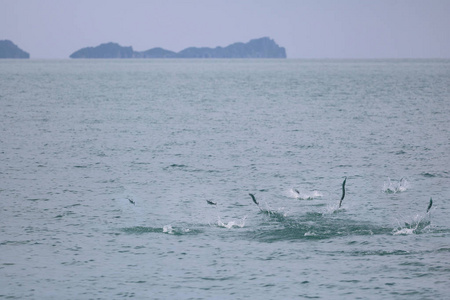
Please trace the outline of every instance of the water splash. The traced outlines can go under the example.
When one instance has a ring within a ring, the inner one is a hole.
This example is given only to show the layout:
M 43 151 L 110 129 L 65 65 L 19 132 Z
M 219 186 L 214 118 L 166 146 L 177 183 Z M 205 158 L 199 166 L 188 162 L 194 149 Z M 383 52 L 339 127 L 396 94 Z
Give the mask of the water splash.
M 173 227 L 170 225 L 166 225 L 164 226 L 163 227 L 163 233 L 172 234 L 173 234 Z
M 393 194 L 402 192 L 406 191 L 409 187 L 410 186 L 408 181 L 404 178 L 402 178 L 398 181 L 394 180 L 392 180 L 388 177 L 387 181 L 384 182 L 383 186 L 382 191 L 389 194 Z
M 138 226 L 122 228 L 121 231 L 122 231 L 129 234 L 136 234 L 157 233 L 162 233 L 172 235 L 185 235 L 187 234 L 192 235 L 199 234 L 203 232 L 201 229 L 192 229 L 185 227 L 173 227 L 172 225 L 168 224 L 169 225 L 165 225 L 161 228 L 162 227 L 156 227 Z
M 330 215 L 336 213 L 340 211 L 345 211 L 345 209 L 339 207 L 339 203 L 337 202 L 333 204 L 328 204 L 324 209 L 322 213 L 324 215 Z
M 313 200 L 319 198 L 320 198 L 324 195 L 322 193 L 316 190 L 312 191 L 305 192 L 297 190 L 298 189 L 290 189 L 288 193 L 289 197 L 295 198 L 301 200 Z
M 407 235 L 421 233 L 428 229 L 431 224 L 430 214 L 428 213 L 424 215 L 422 215 L 418 214 L 413 217 L 407 218 L 408 219 L 403 218 L 403 220 L 396 220 L 398 225 L 396 229 L 395 227 L 392 233 L 394 234 L 392 235 Z
M 219 227 L 230 229 L 234 227 L 243 228 L 245 225 L 245 223 L 247 216 L 244 216 L 242 219 L 238 220 L 233 220 L 229 221 L 226 223 L 221 220 L 220 216 L 218 216 L 217 225 Z
M 283 219 L 287 217 L 288 213 L 285 209 L 284 207 L 280 207 L 277 209 L 272 209 L 265 201 L 265 206 L 264 208 L 260 206 L 259 208 L 261 212 L 269 216 Z

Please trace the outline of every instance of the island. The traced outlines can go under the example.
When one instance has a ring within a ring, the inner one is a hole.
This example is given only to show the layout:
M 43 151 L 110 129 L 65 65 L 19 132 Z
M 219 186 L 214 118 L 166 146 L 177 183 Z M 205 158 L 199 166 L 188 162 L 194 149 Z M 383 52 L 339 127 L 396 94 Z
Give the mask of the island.
M 286 49 L 276 44 L 274 40 L 267 37 L 257 39 L 253 39 L 246 43 L 238 42 L 225 47 L 219 47 L 213 48 L 203 47 L 199 48 L 195 47 L 189 47 L 179 52 L 175 52 L 161 48 L 153 48 L 142 52 L 134 51 L 132 47 L 124 47 L 112 42 L 103 44 L 96 47 L 88 47 L 75 51 L 69 58 L 77 59 L 106 58 L 110 59 L 121 58 L 286 58 Z
M 26 52 L 21 49 L 11 41 L 9 40 L 0 40 L 0 58 L 9 59 L 7 58 L 18 59 L 29 59 L 30 57 L 29 53 Z

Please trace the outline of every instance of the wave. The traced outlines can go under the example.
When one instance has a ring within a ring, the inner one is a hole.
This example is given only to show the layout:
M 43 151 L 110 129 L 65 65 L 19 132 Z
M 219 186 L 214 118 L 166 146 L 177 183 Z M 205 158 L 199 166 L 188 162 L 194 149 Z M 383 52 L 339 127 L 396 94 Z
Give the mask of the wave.
M 328 205 L 324 212 L 308 212 L 300 216 L 291 216 L 286 212 L 284 208 L 272 209 L 268 207 L 264 208 L 260 208 L 260 212 L 268 218 L 272 222 L 268 223 L 261 223 L 255 231 L 249 233 L 252 237 L 264 242 L 271 242 L 287 240 L 308 239 L 327 239 L 341 236 L 358 235 L 388 234 L 392 231 L 392 227 L 388 228 L 376 226 L 368 222 L 364 222 L 356 221 L 346 218 L 341 214 L 335 214 L 338 212 L 345 212 L 345 209 L 339 208 L 337 203 L 333 205 Z
M 351 219 L 345 212 L 346 210 L 338 207 L 338 203 L 327 206 L 323 212 L 310 212 L 298 217 L 291 217 L 281 211 L 268 210 L 260 209 L 263 213 L 277 224 L 271 223 L 270 226 L 262 226 L 256 232 L 256 238 L 261 241 L 266 242 L 272 242 L 284 240 L 311 239 L 328 239 L 337 237 L 348 236 L 385 235 L 398 235 L 421 234 L 433 231 L 433 227 L 431 224 L 431 216 L 429 212 L 423 215 L 417 215 L 411 218 L 405 218 L 404 221 L 398 221 L 397 226 L 376 224 L 368 221 Z
M 433 231 L 429 214 L 416 216 L 397 221 L 397 226 L 385 226 L 376 224 L 366 221 L 350 219 L 341 214 L 311 212 L 299 217 L 293 217 L 289 216 L 282 210 L 259 209 L 260 211 L 270 222 L 264 221 L 254 227 L 249 228 L 243 232 L 244 236 L 251 239 L 255 239 L 261 242 L 270 242 L 300 240 L 319 240 L 330 239 L 338 237 L 355 236 L 388 235 L 396 236 L 401 235 L 421 234 Z M 196 235 L 204 233 L 208 226 L 208 224 L 174 225 L 168 224 L 160 227 L 142 226 L 137 226 L 121 228 L 121 231 L 128 234 L 137 234 L 137 235 L 154 233 L 180 236 L 183 235 Z M 230 229 L 236 228 L 237 229 L 246 227 L 246 223 L 248 216 L 247 215 L 242 218 L 223 220 L 219 215 L 216 222 L 209 224 L 209 226 Z
M 262 242 L 271 242 L 291 240 L 320 240 L 338 237 L 358 235 L 356 236 L 366 236 L 380 234 L 389 234 L 392 230 L 392 228 L 379 227 L 370 223 L 366 223 L 357 221 L 337 219 L 333 218 L 325 218 L 321 216 L 314 215 L 307 218 L 292 220 L 288 220 L 279 227 L 267 228 L 257 230 L 255 237 Z

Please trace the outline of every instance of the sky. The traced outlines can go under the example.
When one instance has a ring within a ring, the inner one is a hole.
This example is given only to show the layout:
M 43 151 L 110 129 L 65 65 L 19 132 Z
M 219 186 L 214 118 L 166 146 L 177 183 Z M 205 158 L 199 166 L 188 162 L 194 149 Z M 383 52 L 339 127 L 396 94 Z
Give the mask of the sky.
M 247 42 L 252 39 L 269 36 L 279 45 L 286 48 L 288 58 L 335 58 L 339 59 L 392 58 L 450 58 L 450 0 L 252 0 L 81 0 L 0 0 L 0 40 L 8 39 L 30 54 L 32 59 L 64 59 L 80 48 L 97 46 L 103 43 L 116 42 L 123 46 L 132 46 L 135 51 L 144 51 L 155 47 L 159 47 L 177 52 L 188 47 L 208 47 L 225 46 L 237 42 Z

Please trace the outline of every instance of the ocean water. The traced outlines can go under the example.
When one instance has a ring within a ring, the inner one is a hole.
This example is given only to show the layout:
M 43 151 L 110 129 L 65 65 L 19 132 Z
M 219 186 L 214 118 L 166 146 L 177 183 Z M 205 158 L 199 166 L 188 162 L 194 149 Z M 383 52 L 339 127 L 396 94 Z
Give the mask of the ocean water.
M 0 299 L 304 299 L 450 299 L 450 60 L 286 60 L 1 60 L 0 71 Z M 345 177 L 345 197 L 339 209 Z M 254 194 L 259 205 L 254 204 L 248 193 Z M 427 213 L 431 197 L 434 203 Z

